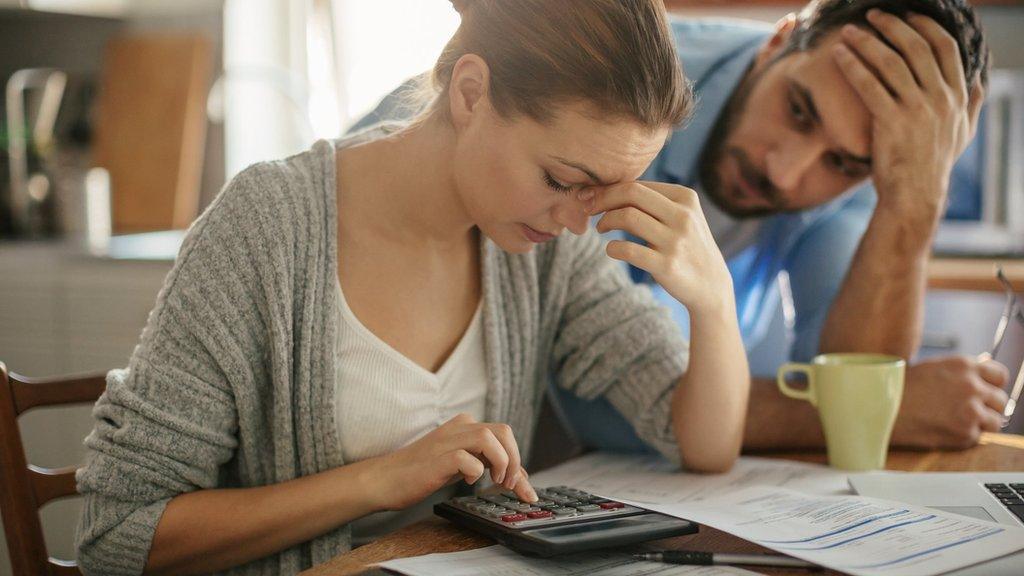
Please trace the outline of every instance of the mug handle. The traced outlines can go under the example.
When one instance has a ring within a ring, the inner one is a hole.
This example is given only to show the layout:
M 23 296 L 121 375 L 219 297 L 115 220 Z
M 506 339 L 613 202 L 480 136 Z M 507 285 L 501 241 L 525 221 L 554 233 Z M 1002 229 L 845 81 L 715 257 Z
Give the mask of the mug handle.
M 785 363 L 777 370 L 777 384 L 779 389 L 785 396 L 796 399 L 807 401 L 816 406 L 816 396 L 814 393 L 814 371 L 812 366 L 808 364 L 796 363 Z M 785 376 L 792 372 L 796 372 L 805 374 L 807 378 L 807 389 L 796 389 L 791 387 L 786 381 Z

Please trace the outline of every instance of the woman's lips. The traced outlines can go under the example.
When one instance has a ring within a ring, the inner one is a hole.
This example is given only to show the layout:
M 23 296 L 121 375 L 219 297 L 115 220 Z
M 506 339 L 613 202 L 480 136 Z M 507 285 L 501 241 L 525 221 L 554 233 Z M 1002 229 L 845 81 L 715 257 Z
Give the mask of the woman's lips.
M 536 243 L 543 243 L 554 239 L 557 235 L 546 233 L 536 230 L 525 224 L 521 224 L 524 234 L 529 241 Z

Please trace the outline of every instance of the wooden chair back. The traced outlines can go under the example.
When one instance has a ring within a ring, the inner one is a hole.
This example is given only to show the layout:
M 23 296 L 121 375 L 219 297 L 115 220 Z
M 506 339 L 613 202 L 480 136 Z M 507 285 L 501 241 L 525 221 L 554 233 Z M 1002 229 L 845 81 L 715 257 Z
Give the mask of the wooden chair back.
M 82 576 L 74 562 L 50 558 L 47 552 L 38 510 L 51 500 L 76 494 L 75 466 L 51 469 L 28 464 L 17 420 L 21 414 L 35 407 L 95 402 L 105 389 L 105 376 L 99 375 L 58 378 L 27 378 L 8 372 L 6 366 L 0 361 L 0 505 L 13 573 L 19 575 L 60 576 Z

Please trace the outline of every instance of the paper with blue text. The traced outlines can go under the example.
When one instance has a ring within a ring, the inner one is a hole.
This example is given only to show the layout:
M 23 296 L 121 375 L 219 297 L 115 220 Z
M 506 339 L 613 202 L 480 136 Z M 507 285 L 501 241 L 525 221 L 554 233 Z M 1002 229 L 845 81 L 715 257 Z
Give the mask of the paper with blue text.
M 595 453 L 578 458 L 530 477 L 536 486 L 569 485 L 606 497 L 713 527 L 774 550 L 851 574 L 868 575 L 932 576 L 995 558 L 1024 549 L 1024 530 L 926 508 L 852 495 L 845 472 L 820 465 L 764 458 L 742 457 L 728 474 L 686 474 L 659 456 Z
M 816 496 L 776 487 L 751 487 L 732 494 L 724 494 L 698 502 L 660 504 L 644 503 L 647 508 L 714 527 L 773 550 L 856 576 L 898 575 L 903 576 L 931 576 L 1003 556 L 1024 548 L 1024 528 L 1011 527 L 945 512 L 878 499 L 853 496 Z M 601 494 L 606 497 L 617 497 L 613 494 Z

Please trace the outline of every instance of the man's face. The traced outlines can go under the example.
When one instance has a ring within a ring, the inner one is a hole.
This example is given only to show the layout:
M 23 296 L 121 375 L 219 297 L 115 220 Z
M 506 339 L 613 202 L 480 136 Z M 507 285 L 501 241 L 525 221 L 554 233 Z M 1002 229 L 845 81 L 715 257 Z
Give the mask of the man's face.
M 838 196 L 870 175 L 872 117 L 832 59 L 831 48 L 840 41 L 838 32 L 823 37 L 813 49 L 776 58 L 777 48 L 770 43 L 760 54 L 723 113 L 703 153 L 701 177 L 705 190 L 720 208 L 737 217 L 750 217 L 785 211 L 797 211 L 822 204 Z

